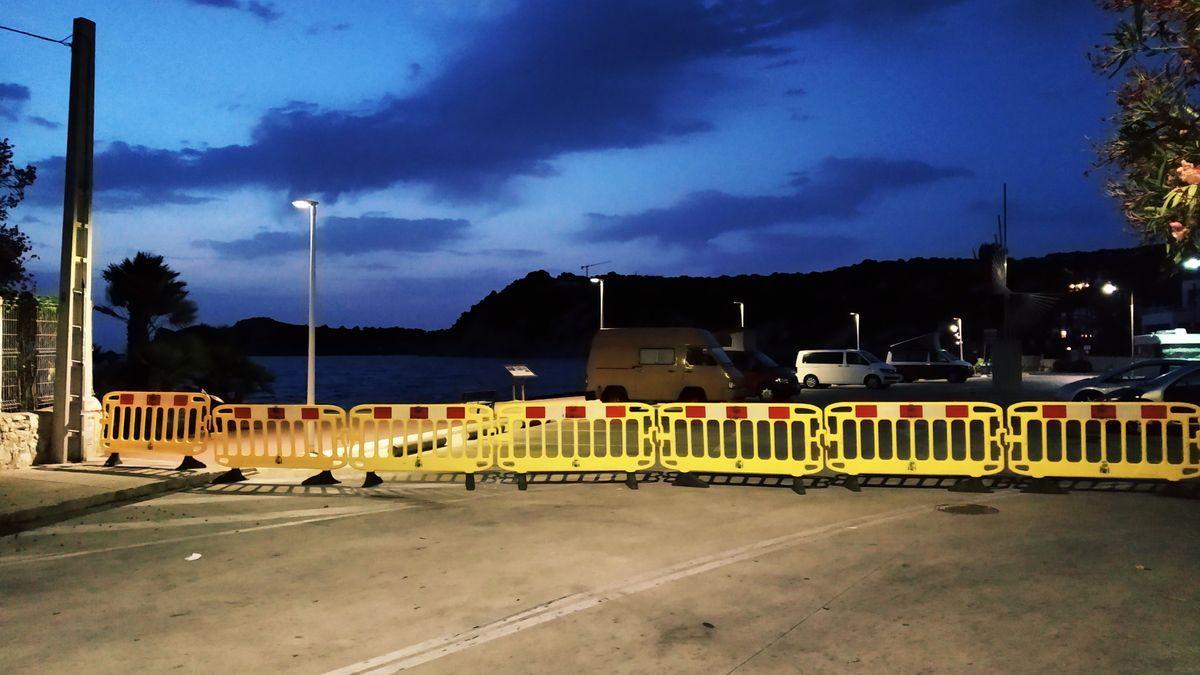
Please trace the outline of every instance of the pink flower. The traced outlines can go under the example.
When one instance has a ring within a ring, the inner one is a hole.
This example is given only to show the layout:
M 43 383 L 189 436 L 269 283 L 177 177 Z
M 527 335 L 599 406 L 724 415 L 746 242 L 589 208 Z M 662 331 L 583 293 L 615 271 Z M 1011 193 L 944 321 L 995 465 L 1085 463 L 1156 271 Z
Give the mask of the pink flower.
M 1182 160 L 1176 172 L 1181 181 L 1187 184 L 1194 185 L 1200 184 L 1200 168 L 1188 161 Z
M 1169 225 L 1173 238 L 1178 242 L 1182 241 L 1189 235 L 1189 228 L 1178 221 L 1172 221 Z

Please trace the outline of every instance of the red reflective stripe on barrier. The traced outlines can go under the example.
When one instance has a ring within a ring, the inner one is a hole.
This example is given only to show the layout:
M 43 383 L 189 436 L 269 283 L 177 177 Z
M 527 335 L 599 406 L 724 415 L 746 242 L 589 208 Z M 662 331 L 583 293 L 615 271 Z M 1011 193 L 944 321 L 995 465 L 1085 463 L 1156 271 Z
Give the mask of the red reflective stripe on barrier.
M 252 416 L 252 412 L 250 408 L 244 407 L 239 407 L 234 409 L 234 415 L 235 419 L 250 419 Z
M 945 416 L 948 418 L 965 418 L 969 416 L 969 405 L 947 405 L 945 408 Z
M 320 409 L 313 407 L 306 407 L 301 409 L 301 420 L 315 420 L 320 418 Z
M 275 420 L 280 420 L 285 419 L 286 412 L 284 408 L 278 407 L 272 407 L 267 410 L 268 415 L 268 419 Z
M 409 408 L 409 419 L 429 419 L 429 412 L 427 407 L 423 406 L 414 406 Z
M 606 406 L 605 415 L 609 418 L 624 418 L 626 415 L 626 408 L 623 406 Z
M 706 408 L 703 406 L 685 406 L 685 416 L 689 418 L 702 418 L 706 416 Z
M 446 409 L 446 419 L 465 419 L 466 415 L 466 409 L 462 406 L 453 406 Z
M 189 402 L 189 395 L 175 395 L 173 398 L 173 406 L 186 406 Z
M 391 408 L 389 407 L 380 406 L 373 408 L 373 419 L 390 419 L 393 417 Z
M 919 405 L 901 405 L 899 408 L 899 414 L 901 418 L 919 418 L 923 416 L 923 406 Z
M 585 406 L 565 406 L 565 417 L 575 419 L 587 417 L 587 410 Z
M 1154 405 L 1146 405 L 1141 407 L 1141 417 L 1144 419 L 1167 419 L 1168 415 L 1168 410 L 1166 406 Z
M 873 405 L 855 405 L 855 416 L 858 418 L 873 418 L 877 416 L 877 406 Z
M 525 419 L 540 419 L 545 418 L 546 410 L 544 406 L 534 406 L 525 408 Z
M 1044 405 L 1042 408 L 1042 416 L 1046 418 L 1057 419 L 1066 418 L 1067 414 L 1067 410 L 1065 405 Z
M 121 394 L 119 397 L 119 404 L 129 405 L 134 403 L 135 398 L 133 394 Z
M 768 415 L 769 419 L 790 419 L 790 410 L 788 407 L 778 406 L 773 406 L 768 409 Z
M 1116 418 L 1116 406 L 1112 405 L 1100 404 L 1091 406 L 1091 417 L 1094 419 L 1112 419 Z
M 726 419 L 746 419 L 748 415 L 748 409 L 744 406 L 728 406 L 726 409 Z
M 147 394 L 147 405 L 156 406 L 161 404 L 161 395 L 157 394 Z

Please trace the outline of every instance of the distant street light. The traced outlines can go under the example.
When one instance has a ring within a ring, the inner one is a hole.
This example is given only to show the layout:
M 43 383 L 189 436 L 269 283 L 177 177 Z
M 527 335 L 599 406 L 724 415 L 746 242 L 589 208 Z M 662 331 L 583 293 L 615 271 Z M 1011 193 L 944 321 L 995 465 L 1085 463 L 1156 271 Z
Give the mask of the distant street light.
M 1181 264 L 1184 269 L 1190 271 L 1194 271 L 1200 269 L 1200 258 L 1194 257 L 1190 257 L 1185 259 Z
M 315 362 L 316 358 L 315 341 L 315 294 L 316 272 L 315 243 L 315 232 L 316 214 L 318 202 L 314 200 L 302 200 L 294 200 L 291 205 L 300 209 L 307 209 L 309 213 L 310 238 L 309 257 L 308 314 L 308 346 L 307 369 L 307 405 L 315 405 Z
M 739 326 L 742 330 L 745 328 L 745 306 L 744 302 L 739 301 L 735 301 L 732 303 L 739 306 Z
M 860 335 L 860 314 L 856 312 L 851 312 L 850 316 L 854 318 L 855 330 L 856 350 L 861 350 Z
M 597 277 L 592 277 L 588 280 L 592 283 L 599 285 L 599 297 L 600 301 L 599 312 L 599 329 L 604 331 L 604 279 Z

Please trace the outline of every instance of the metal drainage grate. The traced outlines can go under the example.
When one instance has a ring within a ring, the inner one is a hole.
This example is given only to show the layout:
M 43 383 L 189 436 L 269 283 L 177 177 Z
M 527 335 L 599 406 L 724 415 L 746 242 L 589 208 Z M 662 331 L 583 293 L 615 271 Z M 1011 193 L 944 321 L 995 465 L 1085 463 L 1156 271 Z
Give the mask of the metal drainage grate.
M 958 515 L 985 515 L 999 513 L 998 509 L 994 507 L 980 504 L 945 504 L 937 506 L 937 510 L 947 513 Z

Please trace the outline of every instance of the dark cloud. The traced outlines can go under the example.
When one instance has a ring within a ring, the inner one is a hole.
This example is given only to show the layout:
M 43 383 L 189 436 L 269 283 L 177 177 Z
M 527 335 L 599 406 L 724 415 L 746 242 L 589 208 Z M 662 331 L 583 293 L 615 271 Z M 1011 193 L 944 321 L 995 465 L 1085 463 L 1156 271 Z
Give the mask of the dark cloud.
M 24 118 L 29 122 L 40 127 L 53 130 L 61 128 L 62 125 L 58 123 L 40 116 L 31 115 Z
M 800 97 L 806 95 L 807 91 L 803 88 L 798 87 L 796 88 L 792 88 L 785 91 L 784 95 L 788 97 Z
M 96 156 L 98 189 L 189 189 L 255 185 L 320 195 L 327 200 L 345 192 L 383 188 L 399 182 L 424 183 L 442 195 L 470 198 L 492 197 L 513 176 L 551 174 L 551 161 L 566 153 L 615 148 L 637 148 L 708 130 L 711 125 L 690 106 L 677 106 L 674 96 L 693 82 L 694 64 L 715 58 L 777 56 L 788 51 L 782 41 L 797 32 L 835 23 L 850 25 L 890 22 L 921 15 L 959 0 L 924 0 L 902 3 L 886 0 L 759 1 L 615 0 L 603 2 L 557 2 L 546 0 L 518 4 L 514 10 L 482 27 L 468 46 L 417 94 L 404 99 L 384 98 L 368 111 L 279 109 L 264 114 L 245 145 L 171 151 L 132 146 L 114 147 Z
M 15 122 L 18 118 L 18 113 L 24 108 L 30 97 L 30 90 L 21 84 L 0 82 L 0 117 Z
M 671 206 L 622 215 L 589 214 L 589 226 L 582 235 L 587 239 L 597 241 L 623 241 L 646 237 L 700 247 L 723 233 L 760 229 L 775 225 L 807 223 L 824 218 L 848 219 L 860 215 L 862 208 L 897 190 L 973 175 L 968 169 L 953 167 L 941 167 L 914 160 L 830 157 L 821 161 L 814 170 L 793 173 L 789 184 L 794 190 L 791 194 L 743 196 L 712 190 L 691 193 Z
M 367 253 L 377 251 L 408 252 L 428 252 L 461 239 L 470 225 L 468 221 L 459 219 L 403 219 L 368 213 L 358 217 L 329 217 L 321 220 L 317 231 L 317 244 L 319 252 L 346 255 Z M 202 240 L 194 243 L 210 248 L 222 256 L 240 259 L 252 259 L 308 249 L 308 230 L 298 229 L 283 231 L 261 231 L 248 238 L 229 241 Z
M 314 24 L 308 27 L 304 32 L 308 35 L 318 35 L 330 32 L 342 32 L 350 29 L 350 24 L 343 22 L 331 25 L 321 24 Z
M 277 11 L 272 3 L 266 3 L 250 0 L 243 1 L 239 0 L 185 0 L 191 4 L 216 8 L 233 10 L 246 12 L 265 22 L 271 22 L 283 16 L 281 12 Z

